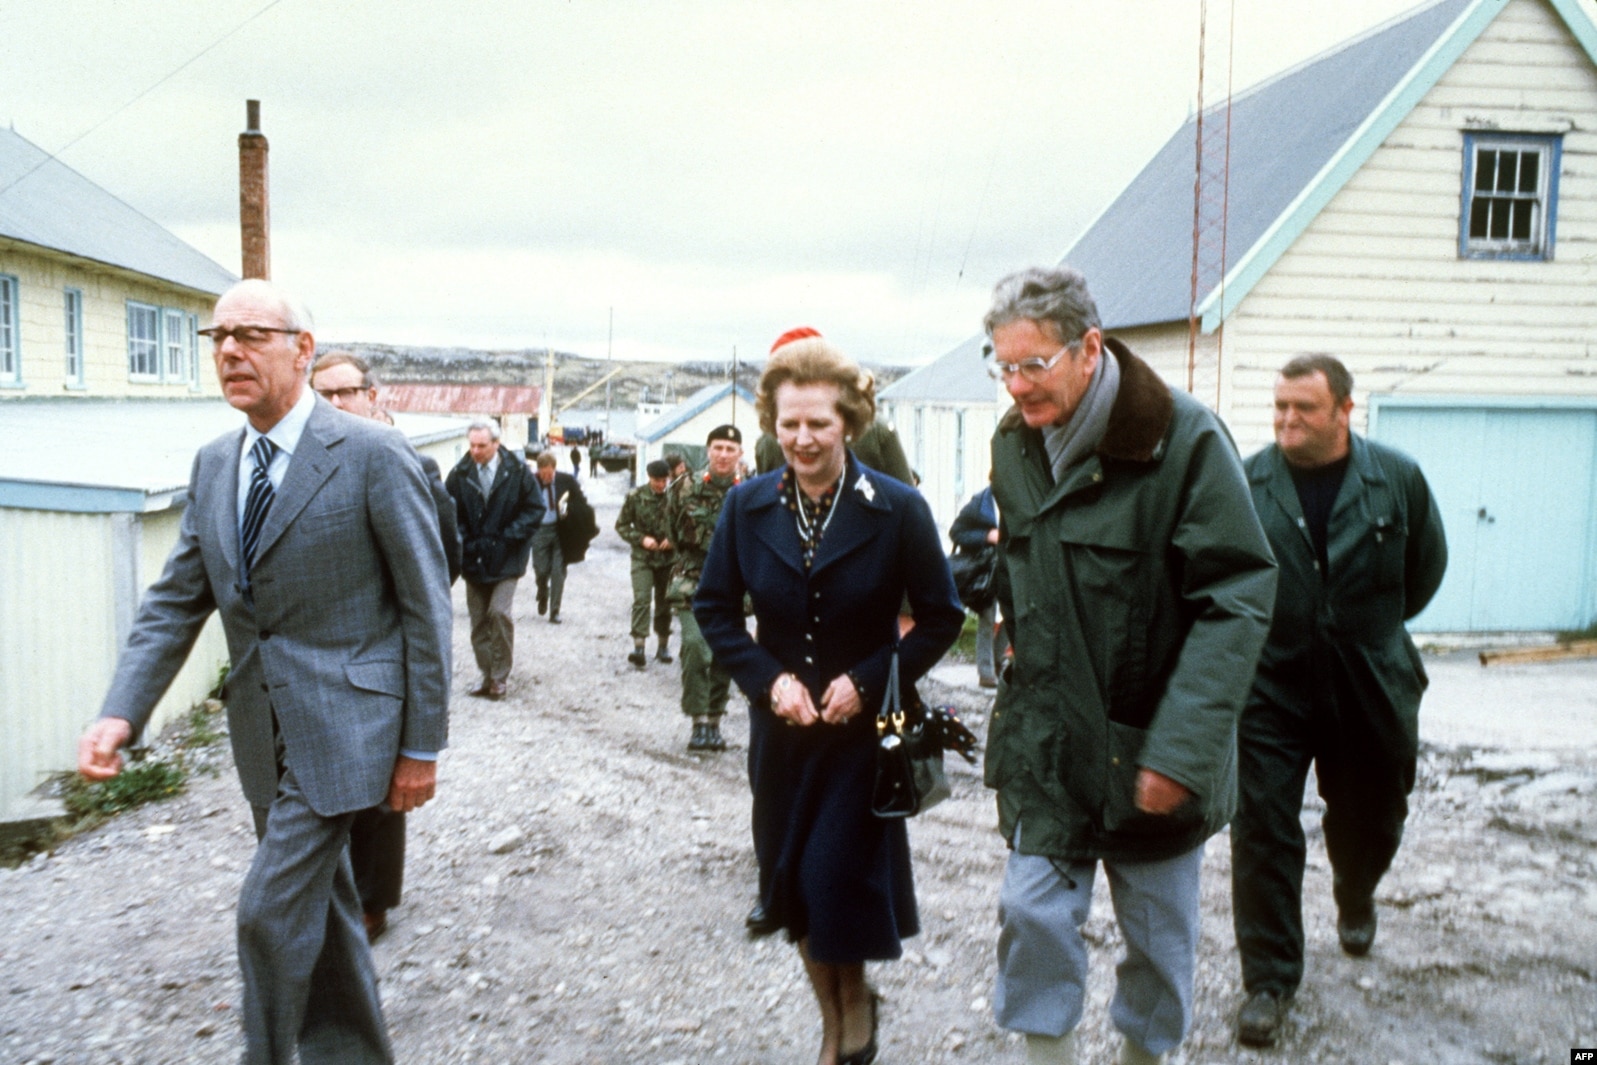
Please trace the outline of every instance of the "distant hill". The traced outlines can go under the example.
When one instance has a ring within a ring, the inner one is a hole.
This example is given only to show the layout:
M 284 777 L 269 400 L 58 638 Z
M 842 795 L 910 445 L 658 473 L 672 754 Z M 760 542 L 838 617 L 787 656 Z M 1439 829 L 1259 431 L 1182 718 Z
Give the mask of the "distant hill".
M 669 363 L 597 359 L 555 351 L 554 403 L 557 410 L 574 402 L 583 407 L 603 406 L 606 386 L 598 383 L 609 373 L 618 370 L 608 383 L 611 403 L 617 407 L 634 407 L 640 400 L 665 401 L 681 400 L 704 385 L 729 380 L 732 368 L 730 360 Z M 545 351 L 528 349 L 492 351 L 474 349 L 409 346 L 358 342 L 328 346 L 354 352 L 370 362 L 381 381 L 393 383 L 511 384 L 542 385 L 544 378 Z M 912 367 L 865 364 L 882 388 L 905 375 Z M 738 381 L 752 392 L 764 365 L 739 362 Z

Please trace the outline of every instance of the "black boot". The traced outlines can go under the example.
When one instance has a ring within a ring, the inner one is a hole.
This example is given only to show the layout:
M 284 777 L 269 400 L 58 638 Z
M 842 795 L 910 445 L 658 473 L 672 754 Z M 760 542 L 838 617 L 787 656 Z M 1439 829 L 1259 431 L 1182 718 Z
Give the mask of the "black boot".
M 706 726 L 705 739 L 705 749 L 713 751 L 725 751 L 727 746 L 719 728 L 719 717 L 710 719 Z

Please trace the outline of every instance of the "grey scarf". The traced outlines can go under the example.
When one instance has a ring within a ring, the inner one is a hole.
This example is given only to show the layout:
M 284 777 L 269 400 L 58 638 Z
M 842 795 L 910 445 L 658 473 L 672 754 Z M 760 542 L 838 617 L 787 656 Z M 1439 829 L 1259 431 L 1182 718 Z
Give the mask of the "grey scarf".
M 1105 434 L 1120 381 L 1120 369 L 1114 355 L 1105 347 L 1102 351 L 1097 369 L 1075 411 L 1063 426 L 1049 425 L 1042 430 L 1046 450 L 1055 482 L 1062 480 L 1066 470 L 1096 448 Z

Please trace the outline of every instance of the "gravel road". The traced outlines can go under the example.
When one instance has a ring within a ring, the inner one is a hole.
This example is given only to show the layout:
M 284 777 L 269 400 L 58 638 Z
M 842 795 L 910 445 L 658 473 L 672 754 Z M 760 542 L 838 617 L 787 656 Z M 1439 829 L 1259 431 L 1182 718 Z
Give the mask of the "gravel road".
M 747 942 L 740 926 L 754 886 L 744 765 L 746 724 L 736 695 L 724 755 L 688 754 L 675 666 L 629 667 L 627 551 L 611 530 L 621 488 L 614 476 L 593 488 L 604 533 L 569 577 L 561 627 L 535 617 L 530 578 L 520 589 L 511 697 L 495 704 L 464 695 L 474 681 L 462 592 L 456 588 L 456 697 L 438 799 L 411 819 L 405 899 L 375 951 L 396 1052 L 402 1062 L 811 1064 L 819 1040 L 818 1020 L 794 950 L 780 939 Z M 1380 892 L 1381 936 L 1368 959 L 1345 958 L 1336 947 L 1328 868 L 1314 810 L 1307 892 L 1308 974 L 1281 1048 L 1246 1052 L 1233 1043 L 1232 1020 L 1241 996 L 1229 919 L 1228 848 L 1223 836 L 1208 845 L 1195 1028 L 1179 1059 L 1188 1062 L 1484 1063 L 1566 1061 L 1569 1047 L 1597 1045 L 1597 757 L 1584 745 L 1538 743 L 1535 733 L 1484 746 L 1452 731 L 1444 744 L 1426 743 L 1406 844 Z M 232 936 L 237 889 L 254 844 L 248 814 L 224 751 L 215 775 L 198 775 L 184 795 L 128 814 L 0 876 L 0 1062 L 201 1063 L 237 1061 L 239 983 Z M 991 1023 L 996 891 L 1005 855 L 978 772 L 952 759 L 953 798 L 911 824 L 923 930 L 901 962 L 870 969 L 883 997 L 883 1063 L 1023 1062 L 1023 1047 Z M 1102 880 L 1088 932 L 1095 968 L 1083 1033 L 1084 1061 L 1110 1062 L 1117 1041 L 1105 1016 L 1119 945 Z M 980 733 L 990 703 L 968 664 L 945 663 L 922 688 L 931 700 L 953 704 Z M 1597 672 L 1570 668 L 1571 684 L 1597 685 Z M 1534 710 L 1505 703 L 1502 718 Z

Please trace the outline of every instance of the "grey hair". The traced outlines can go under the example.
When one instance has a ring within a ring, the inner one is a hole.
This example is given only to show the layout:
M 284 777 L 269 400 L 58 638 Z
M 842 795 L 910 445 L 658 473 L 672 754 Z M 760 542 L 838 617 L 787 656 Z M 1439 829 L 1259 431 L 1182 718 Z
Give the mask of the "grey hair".
M 500 426 L 495 422 L 487 419 L 474 419 L 468 427 L 468 437 L 474 431 L 485 431 L 489 433 L 491 441 L 499 441 L 501 434 Z
M 995 287 L 990 308 L 983 320 L 984 330 L 989 337 L 999 328 L 1019 320 L 1053 324 L 1061 343 L 1073 344 L 1081 339 L 1089 329 L 1101 327 L 1098 311 L 1082 274 L 1069 266 L 1053 267 L 1033 267 L 1012 273 L 1000 280 Z
M 281 310 L 285 328 L 304 333 L 314 333 L 314 320 L 307 306 L 295 296 L 273 282 L 264 279 L 250 278 L 241 281 L 229 288 L 222 298 L 241 292 L 251 292 L 275 302 Z

